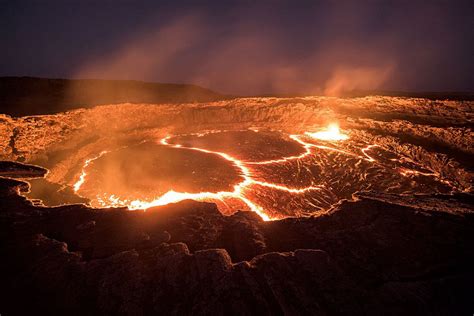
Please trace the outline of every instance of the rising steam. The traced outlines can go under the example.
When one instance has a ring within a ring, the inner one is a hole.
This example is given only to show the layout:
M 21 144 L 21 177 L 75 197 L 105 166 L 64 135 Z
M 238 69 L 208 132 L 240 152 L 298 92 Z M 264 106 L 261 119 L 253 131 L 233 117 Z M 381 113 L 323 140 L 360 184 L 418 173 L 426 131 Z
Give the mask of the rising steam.
M 310 44 L 301 56 L 283 40 L 255 30 L 258 26 L 251 23 L 233 23 L 218 34 L 203 16 L 191 15 L 183 17 L 178 17 L 158 27 L 149 29 L 137 36 L 127 38 L 114 49 L 101 56 L 88 61 L 77 69 L 74 78 L 131 79 L 148 81 L 193 83 L 225 93 L 245 95 L 267 93 L 297 93 L 338 95 L 343 92 L 355 89 L 374 90 L 390 79 L 395 63 L 393 54 L 387 52 L 384 42 L 375 41 L 369 44 L 353 41 L 349 44 L 331 40 L 323 46 Z

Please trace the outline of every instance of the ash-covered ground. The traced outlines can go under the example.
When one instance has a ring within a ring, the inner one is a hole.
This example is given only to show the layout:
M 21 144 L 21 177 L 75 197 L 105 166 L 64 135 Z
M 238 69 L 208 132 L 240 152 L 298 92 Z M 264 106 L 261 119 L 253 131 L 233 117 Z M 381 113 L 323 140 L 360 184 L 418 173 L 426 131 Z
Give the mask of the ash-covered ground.
M 153 313 L 192 314 L 226 313 L 271 314 L 398 314 L 404 312 L 431 314 L 473 313 L 470 291 L 473 279 L 474 240 L 472 191 L 474 102 L 388 97 L 344 98 L 308 97 L 304 98 L 245 98 L 207 103 L 175 104 L 117 104 L 50 115 L 13 118 L 1 115 L 0 136 L 1 160 L 0 169 L 1 191 L 2 271 L 5 312 L 20 314 L 30 309 L 51 312 L 148 314 Z

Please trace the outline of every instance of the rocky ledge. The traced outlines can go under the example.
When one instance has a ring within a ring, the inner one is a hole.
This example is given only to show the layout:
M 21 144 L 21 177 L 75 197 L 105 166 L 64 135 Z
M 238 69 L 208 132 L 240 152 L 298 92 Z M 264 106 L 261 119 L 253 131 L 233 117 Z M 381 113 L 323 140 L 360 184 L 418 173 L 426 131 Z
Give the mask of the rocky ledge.
M 41 167 L 32 165 L 24 164 L 19 162 L 7 161 L 0 161 L 0 176 L 4 177 L 15 178 L 40 178 L 46 176 L 47 170 Z
M 472 294 L 474 254 L 474 220 L 472 195 L 401 196 L 360 192 L 353 201 L 343 201 L 322 216 L 265 222 L 252 212 L 238 212 L 230 217 L 222 215 L 214 204 L 188 201 L 141 211 L 129 211 L 125 209 L 93 209 L 81 204 L 49 208 L 36 205 L 17 193 L 28 190 L 28 183 L 0 177 L 0 223 L 1 245 L 0 277 L 1 281 L 0 311 L 6 315 L 31 313 L 78 314 L 315 314 L 371 314 L 375 315 L 424 314 L 471 314 L 474 309 Z

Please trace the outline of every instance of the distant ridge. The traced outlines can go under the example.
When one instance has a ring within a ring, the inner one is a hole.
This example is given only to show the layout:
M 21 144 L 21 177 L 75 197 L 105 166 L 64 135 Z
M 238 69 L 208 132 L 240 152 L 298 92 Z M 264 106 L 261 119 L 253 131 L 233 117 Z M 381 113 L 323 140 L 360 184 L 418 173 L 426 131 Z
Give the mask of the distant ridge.
M 344 98 L 348 98 L 372 96 L 406 97 L 409 98 L 422 98 L 434 100 L 446 100 L 469 101 L 474 101 L 474 92 L 451 91 L 441 92 L 421 92 L 399 91 L 371 90 L 352 90 L 350 91 L 345 91 L 340 93 L 337 97 Z M 255 95 L 257 97 L 276 97 L 287 98 L 302 97 L 314 95 L 318 94 L 304 93 L 278 93 L 272 94 L 268 93 L 264 94 Z M 250 95 L 247 97 L 252 97 L 254 95 Z
M 195 85 L 152 83 L 139 81 L 125 80 L 71 79 L 51 79 L 31 77 L 0 77 L 0 113 L 15 116 L 20 116 L 56 113 L 82 107 L 90 107 L 103 104 L 126 103 L 170 103 L 193 102 L 205 102 L 226 99 L 231 97 Z
M 396 97 L 424 98 L 428 99 L 437 100 L 461 100 L 470 101 L 474 100 L 474 92 L 451 91 L 431 92 L 417 92 L 395 91 L 391 91 L 363 90 L 354 90 L 342 94 L 342 97 L 361 97 L 373 95 L 389 96 Z
M 192 84 L 176 84 L 154 83 L 130 80 L 73 79 L 54 79 L 31 77 L 0 77 L 0 114 L 7 114 L 13 116 L 21 116 L 49 114 L 85 107 L 85 108 L 104 104 L 131 103 L 174 103 L 197 102 L 209 102 L 229 99 L 236 96 L 224 95 Z M 361 97 L 373 95 L 424 98 L 436 100 L 474 100 L 474 92 L 409 92 L 365 90 L 355 90 L 341 93 L 340 97 Z M 301 97 L 309 94 L 288 94 L 270 94 L 250 95 L 246 97 Z

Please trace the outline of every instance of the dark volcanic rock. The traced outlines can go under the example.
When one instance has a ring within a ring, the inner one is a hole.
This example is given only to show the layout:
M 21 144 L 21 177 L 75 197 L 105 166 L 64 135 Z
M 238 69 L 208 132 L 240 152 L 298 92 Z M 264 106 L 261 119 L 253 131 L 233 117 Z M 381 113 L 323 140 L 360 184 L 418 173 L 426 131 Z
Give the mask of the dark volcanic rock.
M 28 183 L 23 181 L 11 179 L 10 178 L 0 177 L 0 197 L 15 196 L 16 196 L 21 192 L 28 192 L 29 188 L 30 187 Z M 9 201 L 3 201 L 6 205 Z M 12 198 L 15 199 L 15 197 Z
M 474 220 L 471 195 L 400 197 L 393 195 L 359 194 L 356 202 L 342 202 L 324 216 L 264 222 L 255 213 L 239 212 L 231 216 L 223 216 L 213 204 L 187 201 L 142 211 L 129 211 L 125 209 L 92 209 L 83 205 L 73 205 L 50 208 L 35 206 L 17 194 L 27 183 L 0 177 L 2 200 L 0 207 L 0 224 L 1 252 L 0 271 L 1 285 L 0 309 L 6 314 L 48 313 L 57 314 L 336 314 L 472 314 L 471 288 L 474 280 L 472 269 L 474 261 Z
M 3 112 L 14 116 L 55 113 L 80 107 L 88 107 L 100 104 L 120 103 L 124 102 L 141 103 L 149 103 L 211 101 L 229 98 L 229 97 L 195 85 L 151 83 L 127 80 L 82 80 L 52 79 L 28 77 L 0 77 L 0 104 Z
M 47 170 L 39 166 L 29 165 L 17 162 L 9 161 L 0 161 L 0 176 L 14 178 L 36 178 L 43 177 L 47 174 Z

